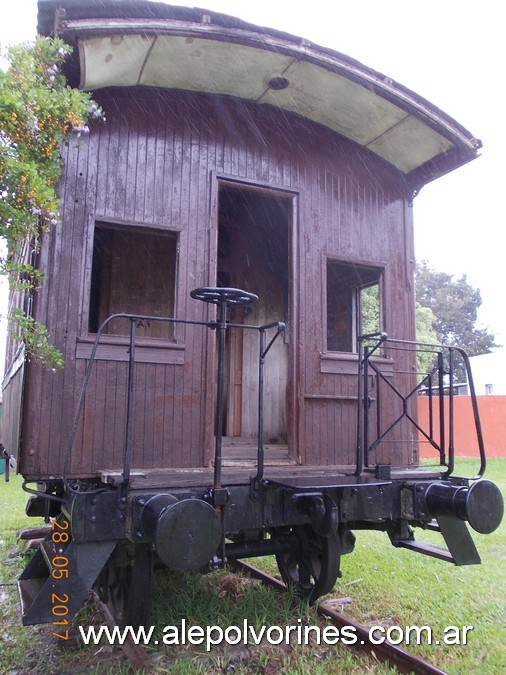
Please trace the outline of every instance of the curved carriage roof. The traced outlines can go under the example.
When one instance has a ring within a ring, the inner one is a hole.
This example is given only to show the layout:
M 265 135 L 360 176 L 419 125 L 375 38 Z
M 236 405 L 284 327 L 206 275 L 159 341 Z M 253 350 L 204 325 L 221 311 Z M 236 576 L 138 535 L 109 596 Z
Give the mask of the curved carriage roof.
M 194 9 L 138 0 L 39 0 L 39 34 L 48 35 L 57 34 L 78 48 L 79 86 L 90 91 L 110 86 L 121 87 L 144 86 L 228 95 L 293 112 L 329 128 L 368 149 L 399 170 L 410 187 L 416 190 L 431 180 L 475 158 L 482 143 L 452 118 L 420 96 L 389 78 L 340 53 L 278 31 L 250 24 L 235 18 L 203 9 Z

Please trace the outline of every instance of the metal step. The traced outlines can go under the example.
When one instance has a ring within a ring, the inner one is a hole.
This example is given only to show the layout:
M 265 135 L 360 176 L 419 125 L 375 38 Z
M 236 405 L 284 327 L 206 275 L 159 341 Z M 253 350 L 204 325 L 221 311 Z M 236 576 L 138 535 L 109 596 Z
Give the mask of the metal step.
M 451 552 L 456 565 L 461 565 L 480 564 L 481 560 L 465 521 L 457 518 L 439 515 L 436 519 L 442 535 L 448 548 Z
M 455 563 L 454 559 L 450 552 L 446 549 L 441 548 L 425 542 L 421 542 L 413 540 L 401 540 L 396 542 L 396 546 L 410 550 L 446 561 L 446 562 Z
M 59 545 L 57 549 L 52 541 L 50 533 L 39 547 L 18 580 L 18 590 L 20 599 L 23 625 L 33 625 L 41 623 L 51 623 L 58 618 L 53 612 L 55 598 L 69 610 L 64 617 L 69 620 L 82 606 L 89 592 L 115 547 L 116 541 L 107 541 L 80 543 L 71 542 L 64 548 Z
M 436 522 L 432 522 L 427 525 L 427 529 L 438 532 L 442 535 L 448 548 L 443 548 L 424 542 L 416 541 L 412 539 L 398 540 L 394 542 L 394 545 L 400 547 L 453 563 L 457 565 L 464 565 L 479 564 L 481 560 L 473 540 L 466 525 L 465 521 L 454 517 L 438 516 Z

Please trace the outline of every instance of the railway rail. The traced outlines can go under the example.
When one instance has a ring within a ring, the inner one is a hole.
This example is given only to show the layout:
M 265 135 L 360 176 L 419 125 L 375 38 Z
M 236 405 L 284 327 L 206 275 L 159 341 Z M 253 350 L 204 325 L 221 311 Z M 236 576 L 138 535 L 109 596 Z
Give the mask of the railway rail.
M 322 602 L 317 605 L 318 614 L 327 618 L 337 627 L 352 626 L 358 639 L 352 648 L 373 654 L 379 661 L 386 662 L 391 666 L 396 668 L 398 672 L 417 675 L 444 675 L 444 671 L 441 670 L 417 656 L 387 641 L 380 644 L 371 642 L 368 629 L 328 607 Z M 285 591 L 286 587 L 284 583 L 261 570 L 241 560 L 237 560 L 230 563 L 231 567 L 238 571 L 244 572 L 272 587 Z
M 327 606 L 323 602 L 318 604 L 317 609 L 318 614 L 330 620 L 333 625 L 340 629 L 346 626 L 352 627 L 358 641 L 353 645 L 349 645 L 352 649 L 361 651 L 371 654 L 379 661 L 388 663 L 391 667 L 395 667 L 399 673 L 418 675 L 445 675 L 445 672 L 430 663 L 390 642 L 386 641 L 380 644 L 374 643 L 370 640 L 369 630 L 365 627 Z M 151 658 L 144 646 L 135 643 L 130 635 L 121 646 L 126 658 L 133 667 L 142 671 L 148 671 L 151 663 Z M 280 590 L 287 591 L 284 583 L 261 570 L 242 560 L 236 560 L 229 563 L 229 567 L 235 570 L 249 575 L 265 584 Z M 101 610 L 107 623 L 112 628 L 116 623 L 108 607 L 97 599 Z
M 125 640 L 121 643 L 121 648 L 125 656 L 133 668 L 141 672 L 148 671 L 151 663 L 151 659 L 150 655 L 144 646 L 136 643 L 133 639 L 132 635 L 127 635 Z M 101 602 L 97 595 L 94 594 L 97 603 L 102 613 L 107 624 L 112 628 L 116 625 L 118 625 L 110 610 L 105 603 Z

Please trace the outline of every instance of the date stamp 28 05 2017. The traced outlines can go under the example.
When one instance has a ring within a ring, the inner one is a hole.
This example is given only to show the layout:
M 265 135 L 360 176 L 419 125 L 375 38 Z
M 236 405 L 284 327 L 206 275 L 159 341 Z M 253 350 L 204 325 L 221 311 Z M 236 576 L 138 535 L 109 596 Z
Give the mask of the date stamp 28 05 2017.
M 52 531 L 51 535 L 52 551 L 52 556 L 50 560 L 51 568 L 51 576 L 54 581 L 54 590 L 51 594 L 51 610 L 53 618 L 52 624 L 56 627 L 52 634 L 58 638 L 65 640 L 69 640 L 69 621 L 67 617 L 69 613 L 69 594 L 58 590 L 58 581 L 65 580 L 65 587 L 68 591 L 69 585 L 69 557 L 63 554 L 70 541 L 70 523 L 65 517 L 58 520 L 53 520 L 51 525 Z

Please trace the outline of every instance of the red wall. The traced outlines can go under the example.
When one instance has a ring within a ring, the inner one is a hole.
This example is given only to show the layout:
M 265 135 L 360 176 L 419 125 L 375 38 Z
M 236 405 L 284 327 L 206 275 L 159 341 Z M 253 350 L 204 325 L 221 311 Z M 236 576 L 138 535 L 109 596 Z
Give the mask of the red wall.
M 478 396 L 478 406 L 487 457 L 506 457 L 506 396 L 491 396 Z M 454 416 L 455 422 L 454 433 L 455 454 L 463 456 L 478 456 L 478 448 L 472 411 L 471 400 L 469 396 L 456 396 L 454 400 Z M 418 397 L 418 404 L 419 424 L 426 431 L 429 427 L 429 399 L 425 397 Z M 434 458 L 435 450 L 427 443 L 420 443 L 420 458 Z M 445 397 L 445 417 L 448 413 L 448 399 Z

